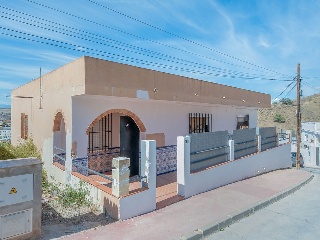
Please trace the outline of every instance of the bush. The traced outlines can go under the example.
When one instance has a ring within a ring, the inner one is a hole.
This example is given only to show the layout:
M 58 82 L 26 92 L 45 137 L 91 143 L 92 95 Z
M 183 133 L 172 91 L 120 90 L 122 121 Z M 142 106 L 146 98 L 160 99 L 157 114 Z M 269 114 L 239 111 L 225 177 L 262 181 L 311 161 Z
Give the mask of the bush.
M 8 143 L 0 143 L 0 160 L 12 159 L 16 158 L 13 154 L 9 149 L 10 149 L 10 145 L 9 147 Z
M 291 105 L 292 106 L 293 105 L 293 101 L 291 99 L 287 98 L 284 98 L 280 100 L 280 103 L 284 105 Z
M 12 144 L 5 142 L 0 143 L 0 160 L 12 159 L 21 158 L 35 157 L 41 160 L 41 156 L 36 147 L 32 139 L 29 139 L 25 141 L 16 146 L 13 146 Z
M 276 114 L 274 117 L 274 122 L 282 123 L 286 122 L 285 121 L 284 117 L 280 114 Z
M 69 184 L 62 188 L 60 188 L 57 191 L 60 204 L 65 207 L 73 207 L 77 209 L 81 206 L 90 206 L 90 201 L 86 198 L 89 194 L 89 190 L 85 187 L 83 182 L 79 182 L 81 183 L 73 188 Z

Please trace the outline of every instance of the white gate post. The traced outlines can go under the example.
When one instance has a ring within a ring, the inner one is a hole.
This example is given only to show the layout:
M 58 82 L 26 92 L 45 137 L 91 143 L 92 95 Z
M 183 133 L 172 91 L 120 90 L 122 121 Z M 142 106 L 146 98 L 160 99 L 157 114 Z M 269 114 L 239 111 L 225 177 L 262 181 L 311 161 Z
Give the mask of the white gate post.
M 233 161 L 234 159 L 234 140 L 229 140 L 229 161 Z
M 260 152 L 261 152 L 261 135 L 257 135 L 257 151 Z
M 71 133 L 67 131 L 66 136 L 66 147 L 65 152 L 66 150 L 65 163 L 65 174 L 66 184 L 70 184 L 73 185 L 72 181 L 71 183 L 72 165 L 72 158 L 71 154 L 72 142 L 72 135 Z
M 190 140 L 191 140 L 189 136 L 184 137 L 182 136 L 178 136 L 177 139 L 177 191 L 178 195 L 183 196 L 187 195 L 186 194 L 186 186 L 188 183 L 188 178 L 190 174 Z
M 112 194 L 116 196 L 117 197 L 125 196 L 125 195 L 129 194 L 129 176 L 130 172 L 129 168 L 130 164 L 130 158 L 123 157 L 119 157 L 117 158 L 113 158 L 112 163 L 112 180 L 113 178 L 112 187 Z
M 287 138 L 287 142 L 291 143 L 292 141 L 292 130 L 286 130 L 286 136 L 289 136 Z
M 142 176 L 146 176 L 146 179 L 142 179 L 141 183 L 142 187 L 146 187 L 147 184 L 149 189 L 156 189 L 156 141 L 154 140 L 142 140 L 141 143 L 141 164 L 140 171 Z

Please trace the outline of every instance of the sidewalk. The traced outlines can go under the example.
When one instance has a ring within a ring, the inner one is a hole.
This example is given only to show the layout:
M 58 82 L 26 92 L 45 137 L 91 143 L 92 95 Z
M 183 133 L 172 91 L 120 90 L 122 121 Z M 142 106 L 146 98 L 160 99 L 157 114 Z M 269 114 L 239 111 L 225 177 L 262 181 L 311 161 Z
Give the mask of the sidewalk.
M 64 240 L 69 239 L 79 240 L 86 239 L 100 240 L 107 239 L 160 239 L 200 239 L 202 237 L 226 227 L 239 219 L 243 218 L 293 192 L 312 179 L 313 175 L 307 172 L 293 169 L 275 171 L 244 180 L 215 189 L 192 197 L 156 211 L 124 221 L 115 223 L 63 237 Z

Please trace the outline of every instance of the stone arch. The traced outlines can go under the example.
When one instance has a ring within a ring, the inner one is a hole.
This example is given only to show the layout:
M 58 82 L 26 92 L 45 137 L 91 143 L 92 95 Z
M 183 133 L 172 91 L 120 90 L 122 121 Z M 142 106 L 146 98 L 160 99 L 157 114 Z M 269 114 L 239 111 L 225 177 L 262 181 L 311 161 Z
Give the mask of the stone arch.
M 108 115 L 109 114 L 114 113 L 118 113 L 131 117 L 137 125 L 141 133 L 142 132 L 146 132 L 146 129 L 143 123 L 137 115 L 130 111 L 125 109 L 111 109 L 99 115 L 89 126 L 86 131 L 87 136 L 88 135 L 90 130 L 94 125 L 95 124 L 104 117 Z
M 62 119 L 64 121 L 65 129 L 66 127 L 66 123 L 64 115 L 62 110 L 60 109 L 59 108 L 56 112 L 54 119 L 53 129 L 53 133 L 54 132 L 62 130 L 60 128 Z
M 66 147 L 66 123 L 64 115 L 61 109 L 58 109 L 56 112 L 53 123 L 52 135 L 53 145 L 53 153 L 56 154 L 60 155 L 61 157 L 65 157 Z M 59 162 L 58 159 L 53 158 L 53 162 Z

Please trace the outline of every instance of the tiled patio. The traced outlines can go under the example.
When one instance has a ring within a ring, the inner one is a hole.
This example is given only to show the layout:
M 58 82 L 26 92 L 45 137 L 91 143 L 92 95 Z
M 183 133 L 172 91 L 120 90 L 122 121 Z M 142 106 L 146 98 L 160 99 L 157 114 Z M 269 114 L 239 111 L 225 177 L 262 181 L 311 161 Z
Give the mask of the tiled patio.
M 160 209 L 179 201 L 183 200 L 183 197 L 177 195 L 177 175 L 176 171 L 168 173 L 157 176 L 157 182 L 156 187 L 157 185 L 156 196 L 156 205 L 157 209 Z M 103 185 L 103 190 L 108 193 L 112 195 L 112 190 L 111 181 L 97 175 L 89 175 L 88 178 L 92 181 L 98 182 Z M 140 180 L 135 182 L 131 182 L 129 186 L 129 194 L 133 194 L 143 189 L 140 188 Z M 106 172 L 105 175 L 111 176 L 111 172 Z
M 177 173 L 176 171 L 168 173 L 157 176 L 157 184 L 156 205 L 157 209 L 160 209 L 177 202 L 183 200 L 182 196 L 177 195 Z

